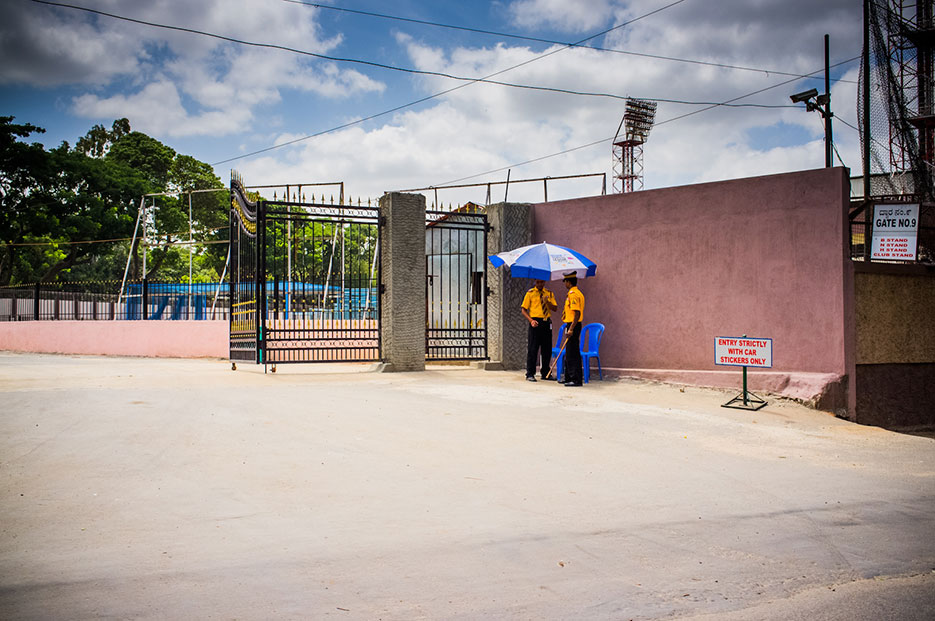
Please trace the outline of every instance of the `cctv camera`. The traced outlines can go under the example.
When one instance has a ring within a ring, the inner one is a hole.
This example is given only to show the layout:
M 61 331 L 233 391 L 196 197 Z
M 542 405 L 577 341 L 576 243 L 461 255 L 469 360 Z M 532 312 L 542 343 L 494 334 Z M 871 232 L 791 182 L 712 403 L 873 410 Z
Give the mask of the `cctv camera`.
M 817 89 L 813 88 L 812 89 L 792 95 L 790 98 L 793 103 L 799 103 L 806 102 L 813 97 L 817 97 L 818 93 Z

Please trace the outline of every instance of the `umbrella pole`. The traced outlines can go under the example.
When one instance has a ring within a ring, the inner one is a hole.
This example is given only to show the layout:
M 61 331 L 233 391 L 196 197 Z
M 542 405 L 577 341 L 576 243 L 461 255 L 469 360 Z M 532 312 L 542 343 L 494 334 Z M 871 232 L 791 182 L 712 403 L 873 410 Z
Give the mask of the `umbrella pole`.
M 563 352 L 568 341 L 570 335 L 566 334 L 565 338 L 563 340 L 562 344 L 558 353 L 553 360 L 550 367 L 549 372 L 546 377 L 551 377 L 555 369 L 558 360 L 561 356 Z

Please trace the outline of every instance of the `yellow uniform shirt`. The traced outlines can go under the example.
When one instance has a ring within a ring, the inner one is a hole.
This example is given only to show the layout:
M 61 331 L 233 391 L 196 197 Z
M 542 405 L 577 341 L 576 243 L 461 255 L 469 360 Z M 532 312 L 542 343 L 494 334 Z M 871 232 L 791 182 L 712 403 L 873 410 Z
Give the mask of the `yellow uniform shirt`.
M 554 306 L 558 306 L 553 293 L 549 290 L 543 287 L 541 295 L 537 288 L 533 287 L 526 292 L 521 307 L 527 310 L 533 319 L 550 319 L 550 313 L 544 310 L 543 300 Z
M 562 319 L 563 323 L 570 323 L 574 321 L 574 310 L 579 311 L 579 322 L 583 323 L 584 315 L 585 300 L 583 295 L 576 286 L 568 290 L 566 299 L 562 315 Z

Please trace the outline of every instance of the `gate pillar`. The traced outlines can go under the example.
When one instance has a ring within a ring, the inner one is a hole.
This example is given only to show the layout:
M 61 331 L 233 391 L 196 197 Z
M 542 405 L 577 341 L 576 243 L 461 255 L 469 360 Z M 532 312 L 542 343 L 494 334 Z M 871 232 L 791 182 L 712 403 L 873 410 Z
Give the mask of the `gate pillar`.
M 528 279 L 510 277 L 508 268 L 490 269 L 488 271 L 488 286 L 491 292 L 488 301 L 487 311 L 488 329 L 488 350 L 489 362 L 474 363 L 478 367 L 493 370 L 517 370 L 525 368 L 527 340 L 527 324 L 520 311 L 524 295 L 531 285 Z M 487 255 L 491 255 L 533 243 L 533 213 L 531 204 L 500 203 L 487 206 L 488 223 L 490 227 L 487 239 Z
M 385 372 L 425 371 L 426 325 L 426 291 L 425 280 L 426 268 L 425 197 L 420 194 L 386 193 L 380 199 L 379 204 L 382 229 L 381 234 L 381 276 L 385 290 L 382 296 L 381 342 L 383 363 L 380 369 Z

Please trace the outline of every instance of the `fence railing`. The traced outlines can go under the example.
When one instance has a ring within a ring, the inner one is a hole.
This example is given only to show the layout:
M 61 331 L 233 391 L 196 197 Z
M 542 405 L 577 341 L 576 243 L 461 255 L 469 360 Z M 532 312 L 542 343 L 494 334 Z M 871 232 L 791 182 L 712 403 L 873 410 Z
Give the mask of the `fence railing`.
M 89 320 L 191 320 L 229 319 L 228 287 L 226 283 L 185 283 L 145 280 L 128 281 L 125 285 L 120 281 L 35 283 L 26 285 L 0 287 L 0 321 Z

